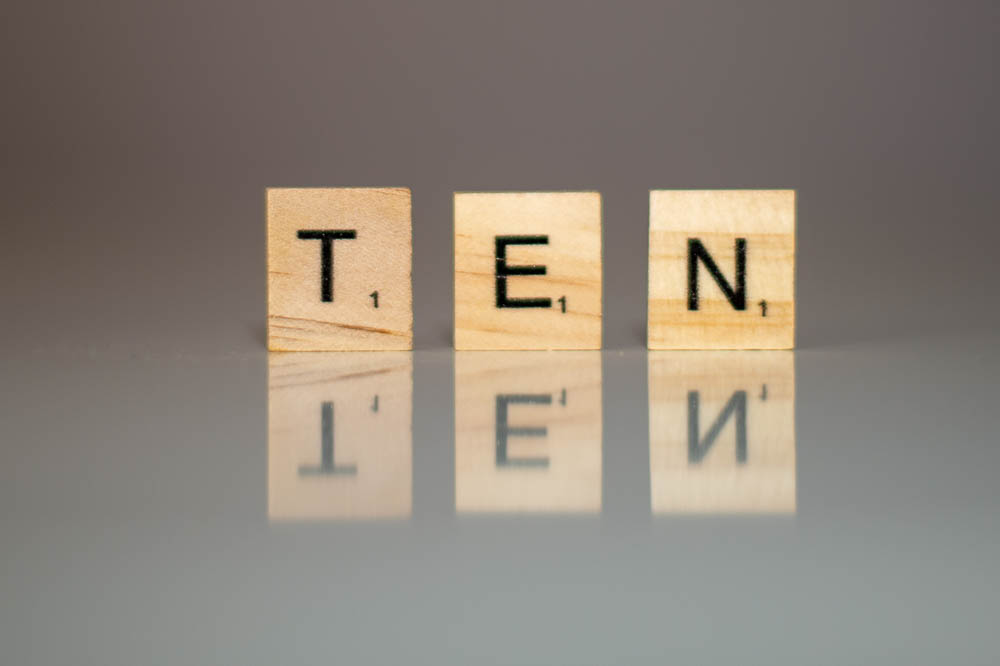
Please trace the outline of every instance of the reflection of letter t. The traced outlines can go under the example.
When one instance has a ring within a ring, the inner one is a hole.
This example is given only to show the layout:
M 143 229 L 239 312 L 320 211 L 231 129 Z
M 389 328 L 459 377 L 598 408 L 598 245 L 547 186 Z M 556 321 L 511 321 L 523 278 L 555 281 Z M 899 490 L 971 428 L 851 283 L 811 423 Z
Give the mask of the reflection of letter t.
M 333 241 L 337 239 L 356 239 L 356 230 L 301 230 L 296 234 L 300 240 L 321 240 L 321 302 L 333 302 Z
M 351 476 L 356 475 L 356 465 L 347 465 L 337 466 L 334 457 L 334 404 L 330 402 L 323 402 L 321 409 L 321 464 L 317 466 L 308 466 L 304 465 L 299 467 L 299 475 L 306 476 L 345 475 Z

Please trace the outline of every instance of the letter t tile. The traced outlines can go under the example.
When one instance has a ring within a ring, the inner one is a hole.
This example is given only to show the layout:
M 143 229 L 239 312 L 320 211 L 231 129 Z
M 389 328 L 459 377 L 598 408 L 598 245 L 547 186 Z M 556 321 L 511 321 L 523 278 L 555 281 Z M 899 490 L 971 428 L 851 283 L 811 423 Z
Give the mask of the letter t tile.
M 406 188 L 271 188 L 267 190 L 268 349 L 278 351 L 409 350 L 412 346 L 412 283 L 411 194 Z

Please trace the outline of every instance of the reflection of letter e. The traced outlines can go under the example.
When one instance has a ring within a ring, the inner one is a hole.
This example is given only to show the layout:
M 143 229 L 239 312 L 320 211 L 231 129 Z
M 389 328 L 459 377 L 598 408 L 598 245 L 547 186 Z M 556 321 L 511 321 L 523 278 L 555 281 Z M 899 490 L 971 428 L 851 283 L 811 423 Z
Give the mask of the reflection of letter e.
M 507 451 L 508 438 L 512 436 L 529 437 L 545 437 L 547 433 L 547 427 L 518 427 L 509 425 L 508 416 L 508 408 L 510 404 L 526 404 L 549 405 L 553 402 L 550 394 L 501 394 L 496 396 L 496 464 L 499 468 L 503 466 L 544 467 L 548 466 L 548 458 L 509 458 Z
M 498 352 L 459 352 L 455 354 L 455 508 L 458 513 L 556 512 L 596 513 L 602 506 L 602 434 L 601 353 L 593 351 L 569 352 Z

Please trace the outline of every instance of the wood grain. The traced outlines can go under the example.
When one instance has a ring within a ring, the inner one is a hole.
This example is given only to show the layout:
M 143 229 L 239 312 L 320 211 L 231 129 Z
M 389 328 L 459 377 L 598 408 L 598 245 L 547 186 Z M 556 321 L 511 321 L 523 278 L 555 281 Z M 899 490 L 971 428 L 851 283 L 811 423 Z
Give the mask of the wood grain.
M 654 514 L 741 513 L 795 513 L 796 505 L 795 398 L 794 354 L 780 351 L 742 352 L 650 352 L 648 358 L 651 508 Z M 740 391 L 745 401 L 745 457 L 741 462 L 738 441 Z M 689 430 L 692 414 L 692 399 L 696 405 L 698 436 L 693 453 Z M 710 432 L 718 422 L 721 427 L 711 442 Z
M 404 350 L 412 349 L 412 281 L 411 198 L 407 188 L 271 188 L 267 190 L 268 322 L 268 349 L 284 351 Z M 324 301 L 322 274 L 322 239 L 298 237 L 302 231 L 347 230 L 356 237 L 332 240 L 330 301 Z
M 602 289 L 601 218 L 601 197 L 597 192 L 516 192 L 512 193 L 456 193 L 454 200 L 455 228 L 455 348 L 461 350 L 488 349 L 599 349 L 601 345 Z M 545 266 L 546 275 L 518 275 L 505 278 L 509 298 L 548 298 L 551 306 L 542 308 L 505 308 L 497 306 L 496 253 L 496 236 L 540 236 L 547 237 L 547 244 L 507 246 L 507 263 L 512 266 Z
M 455 478 L 456 508 L 461 513 L 599 513 L 602 502 L 602 457 L 601 360 L 599 352 L 458 352 L 455 360 L 456 401 Z M 505 441 L 497 403 L 502 401 L 508 429 L 541 428 L 535 435 L 508 431 Z
M 656 190 L 650 192 L 648 341 L 649 349 L 789 349 L 794 346 L 795 192 L 791 190 L 700 190 L 684 191 Z M 689 310 L 689 239 L 699 239 L 731 287 L 736 287 L 737 238 L 745 240 L 745 310 L 736 310 L 702 262 L 698 262 L 698 310 Z
M 356 354 L 324 353 L 300 354 L 269 354 L 268 427 L 268 515 L 270 520 L 339 520 L 409 517 L 412 507 L 412 354 L 408 352 L 376 352 Z M 338 468 L 354 467 L 352 474 L 323 468 L 323 409 L 329 410 L 332 439 L 332 464 Z

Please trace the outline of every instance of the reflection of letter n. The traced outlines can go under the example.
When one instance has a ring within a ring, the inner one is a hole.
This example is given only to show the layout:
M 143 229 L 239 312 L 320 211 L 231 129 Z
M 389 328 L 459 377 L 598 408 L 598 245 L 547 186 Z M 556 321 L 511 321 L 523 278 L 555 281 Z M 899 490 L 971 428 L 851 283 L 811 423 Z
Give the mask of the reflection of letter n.
M 736 458 L 739 463 L 745 463 L 747 456 L 746 425 L 747 419 L 747 391 L 740 390 L 734 392 L 722 411 L 707 432 L 703 441 L 699 440 L 699 415 L 700 393 L 696 391 L 689 391 L 688 396 L 688 427 L 689 463 L 700 463 L 711 448 L 722 429 L 735 411 L 736 415 L 735 425 L 736 433 Z

